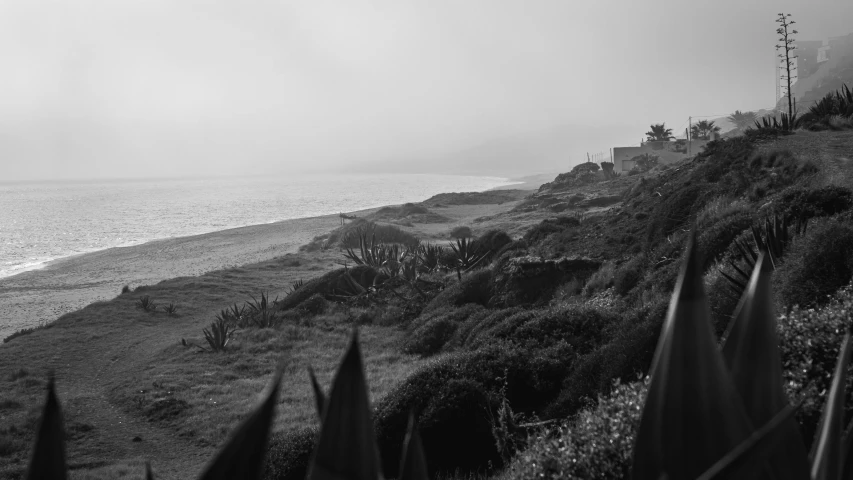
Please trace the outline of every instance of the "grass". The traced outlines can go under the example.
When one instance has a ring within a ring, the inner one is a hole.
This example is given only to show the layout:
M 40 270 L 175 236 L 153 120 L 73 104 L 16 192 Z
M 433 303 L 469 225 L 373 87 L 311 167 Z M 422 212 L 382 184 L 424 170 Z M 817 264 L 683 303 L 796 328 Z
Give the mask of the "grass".
M 122 295 L 66 315 L 53 324 L 7 342 L 0 351 L 0 364 L 14 366 L 0 376 L 5 405 L 41 405 L 47 372 L 54 371 L 68 422 L 103 425 L 92 434 L 70 440 L 68 454 L 76 464 L 93 466 L 79 468 L 76 475 L 110 479 L 113 471 L 129 471 L 139 462 L 120 449 L 105 449 L 101 440 L 125 442 L 138 434 L 143 440 L 138 447 L 163 468 L 180 478 L 195 476 L 230 429 L 253 407 L 271 372 L 280 362 L 285 361 L 284 385 L 277 431 L 290 432 L 315 423 L 311 390 L 306 381 L 308 364 L 313 365 L 322 383 L 328 384 L 353 325 L 339 316 L 316 326 L 289 325 L 278 329 L 244 329 L 233 335 L 229 351 L 217 356 L 182 347 L 181 338 L 204 345 L 201 331 L 219 311 L 262 290 L 283 299 L 289 286 L 299 278 L 312 278 L 332 267 L 338 255 L 319 252 L 306 257 L 297 255 L 198 276 L 175 279 L 136 289 L 136 295 Z M 362 326 L 362 339 L 373 398 L 380 398 L 399 380 L 424 363 L 419 358 L 398 353 L 403 333 L 394 326 Z M 27 462 L 38 412 L 16 407 L 0 414 L 0 431 L 16 428 L 16 445 L 22 447 L 0 462 L 0 478 Z M 136 297 L 142 294 L 181 305 L 181 314 L 166 322 L 136 307 Z M 120 414 L 124 419 L 121 425 L 108 420 Z
M 707 258 L 700 269 L 712 291 L 721 284 L 717 269 L 744 228 L 763 217 L 762 205 L 807 205 L 836 216 L 818 221 L 779 272 L 791 292 L 812 296 L 803 275 L 847 263 L 849 238 L 850 221 L 845 191 L 814 194 L 805 162 L 785 148 L 758 153 L 748 138 L 714 143 L 695 162 L 606 183 L 629 192 L 617 206 L 585 215 L 553 217 L 548 204 L 523 212 L 508 211 L 488 225 L 518 234 L 517 222 L 540 222 L 519 242 L 496 230 L 484 236 L 502 252 L 494 262 L 457 278 L 456 272 L 423 274 L 417 288 L 391 279 L 374 291 L 353 297 L 333 296 L 341 272 L 324 275 L 340 261 L 340 252 L 323 249 L 248 266 L 162 282 L 64 316 L 59 322 L 10 341 L 0 351 L 0 364 L 25 365 L 0 378 L 0 450 L 19 465 L 25 463 L 38 412 L 28 406 L 39 404 L 48 370 L 55 371 L 71 431 L 68 456 L 81 465 L 81 474 L 97 478 L 129 469 L 141 454 L 162 463 L 165 476 L 194 477 L 204 462 L 251 410 L 277 366 L 282 366 L 283 380 L 272 450 L 276 471 L 296 472 L 305 467 L 317 417 L 307 369 L 311 365 L 326 391 L 355 325 L 359 326 L 371 398 L 376 408 L 376 432 L 387 476 L 394 477 L 410 410 L 418 412 L 434 478 L 508 475 L 527 479 L 562 470 L 587 479 L 624 475 L 642 386 L 636 378 L 649 372 L 691 224 L 698 224 L 698 250 Z M 809 398 L 797 420 L 814 432 L 848 301 L 835 299 L 815 314 L 796 308 L 781 321 L 782 354 L 788 388 Z M 548 432 L 532 432 L 543 439 L 510 461 L 508 473 L 498 471 L 524 435 L 507 426 L 505 404 L 518 414 L 552 420 Z M 247 316 L 223 352 L 213 355 L 182 347 L 180 340 L 204 345 L 202 330 L 219 313 L 226 323 Z M 586 263 L 603 266 L 589 277 L 559 270 L 559 262 L 511 262 L 512 257 L 539 255 L 550 261 L 558 257 L 595 257 Z M 167 320 L 134 307 L 144 297 L 181 305 L 181 315 Z M 235 303 L 251 297 L 256 311 L 271 309 L 268 298 L 282 298 L 272 309 L 278 321 L 270 324 L 249 322 L 250 307 L 240 312 Z M 139 436 L 134 453 L 106 452 L 98 439 L 117 444 Z M 723 327 L 733 305 L 711 291 L 711 307 L 730 311 L 713 317 Z M 338 246 L 360 220 L 314 242 Z M 583 198 L 606 198 L 621 194 L 589 185 Z M 850 279 L 846 270 L 819 294 L 829 294 Z M 473 195 L 439 197 L 445 201 L 486 201 Z M 502 453 L 495 449 L 495 431 L 501 432 Z M 538 295 L 518 295 L 532 284 Z M 827 321 L 825 307 L 837 312 Z M 121 416 L 121 427 L 108 420 Z M 352 268 L 359 282 L 364 272 Z M 434 199 L 429 208 L 444 208 Z M 232 304 L 237 312 L 222 314 Z

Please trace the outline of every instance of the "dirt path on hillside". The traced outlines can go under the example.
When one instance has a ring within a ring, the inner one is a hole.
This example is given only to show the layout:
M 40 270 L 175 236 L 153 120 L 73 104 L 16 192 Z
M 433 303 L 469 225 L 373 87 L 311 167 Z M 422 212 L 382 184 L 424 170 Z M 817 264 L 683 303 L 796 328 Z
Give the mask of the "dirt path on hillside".
M 143 370 L 154 354 L 175 343 L 176 339 L 193 334 L 198 329 L 195 324 L 177 321 L 168 323 L 144 324 L 135 322 L 115 328 L 78 328 L 73 324 L 63 324 L 19 338 L 0 350 L 0 363 L 15 368 L 32 368 L 32 361 L 21 364 L 15 361 L 23 357 L 42 358 L 38 370 L 55 372 L 57 391 L 65 416 L 66 429 L 73 439 L 67 443 L 67 456 L 72 478 L 142 478 L 144 461 L 150 461 L 157 479 L 183 479 L 196 477 L 211 457 L 211 447 L 198 446 L 192 439 L 178 437 L 165 426 L 148 422 L 144 417 L 131 415 L 110 401 L 109 394 L 116 381 Z M 41 392 L 37 398 L 40 406 L 43 396 Z M 35 377 L 42 372 L 33 371 Z

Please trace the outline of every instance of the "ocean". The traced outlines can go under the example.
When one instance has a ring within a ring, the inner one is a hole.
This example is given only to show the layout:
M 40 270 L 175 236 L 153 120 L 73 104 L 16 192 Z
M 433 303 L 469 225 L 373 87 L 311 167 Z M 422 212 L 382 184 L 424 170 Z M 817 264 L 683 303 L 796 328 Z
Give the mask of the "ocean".
M 134 245 L 154 240 L 193 235 L 237 227 L 358 210 L 386 205 L 420 201 L 438 193 L 448 192 L 479 191 L 510 184 L 504 178 L 471 176 L 382 174 L 378 175 L 321 175 L 168 180 L 111 181 L 53 183 L 0 184 L 0 278 L 39 268 L 54 260 L 113 247 Z

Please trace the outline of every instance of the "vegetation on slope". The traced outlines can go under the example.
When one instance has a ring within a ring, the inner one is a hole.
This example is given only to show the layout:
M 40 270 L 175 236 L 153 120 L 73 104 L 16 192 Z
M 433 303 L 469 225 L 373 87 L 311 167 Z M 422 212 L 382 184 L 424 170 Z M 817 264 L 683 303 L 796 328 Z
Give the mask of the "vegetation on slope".
M 459 246 L 438 251 L 416 247 L 417 239 L 392 226 L 355 221 L 314 242 L 314 248 L 344 261 L 335 248 L 350 248 L 349 259 L 365 254 L 358 232 L 377 231 L 375 249 L 396 253 L 357 265 L 336 269 L 296 286 L 284 297 L 288 283 L 260 288 L 283 294 L 273 307 L 278 323 L 263 329 L 251 321 L 241 326 L 223 353 L 198 353 L 177 343 L 160 350 L 148 374 L 163 382 L 136 394 L 141 375 L 115 387 L 112 401 L 133 418 L 143 418 L 211 447 L 246 412 L 247 398 L 260 390 L 258 379 L 271 373 L 275 357 L 286 351 L 300 368 L 313 362 L 324 385 L 335 362 L 328 352 L 339 350 L 353 324 L 362 328 L 372 397 L 375 434 L 385 476 L 396 477 L 410 411 L 416 414 L 430 475 L 476 472 L 492 475 L 508 465 L 521 476 L 538 476 L 548 464 L 564 472 L 566 460 L 577 466 L 576 475 L 603 478 L 624 474 L 630 463 L 632 442 L 623 439 L 636 431 L 645 385 L 636 379 L 648 376 L 691 229 L 696 228 L 697 273 L 707 286 L 712 331 L 720 337 L 726 330 L 738 301 L 725 277 L 745 256 L 737 242 L 750 242 L 751 228 L 774 216 L 785 216 L 791 225 L 808 221 L 805 232 L 792 230 L 788 250 L 775 267 L 775 308 L 785 313 L 780 322 L 782 364 L 789 395 L 804 399 L 796 418 L 808 443 L 817 425 L 843 322 L 844 296 L 828 297 L 849 283 L 853 265 L 850 185 L 825 186 L 818 181 L 827 165 L 818 159 L 803 160 L 790 150 L 769 148 L 773 137 L 751 135 L 713 142 L 692 161 L 656 168 L 629 179 L 618 177 L 587 188 L 619 188 L 618 203 L 594 206 L 585 214 L 553 214 L 552 207 L 578 192 L 542 191 L 557 201 L 530 203 L 505 216 L 542 214 L 547 218 L 516 240 L 498 230 L 465 243 L 486 253 L 483 260 L 465 263 Z M 316 434 L 310 407 L 280 417 L 270 442 L 267 478 L 300 478 L 307 470 Z M 196 382 L 204 375 L 253 386 L 238 400 L 236 390 Z M 150 290 L 119 297 L 109 308 L 129 308 L 143 293 L 158 301 L 164 290 Z M 583 438 L 623 438 L 599 450 Z M 229 299 L 217 295 L 214 314 L 234 302 L 232 284 Z M 6 431 L 7 445 L 27 445 L 27 438 Z M 215 421 L 198 424 L 199 412 L 219 411 Z M 238 406 L 212 408 L 204 402 L 215 398 Z M 195 324 L 195 342 L 213 315 Z M 151 321 L 151 314 L 136 309 L 133 321 Z M 10 404 L 19 426 L 24 426 L 22 409 Z M 815 312 L 792 307 L 794 303 L 822 308 Z M 177 299 L 185 316 L 192 303 Z M 568 448 L 568 457 L 552 458 Z M 527 435 L 537 440 L 525 448 Z M 242 299 L 258 291 L 242 291 Z M 537 429 L 545 421 L 550 430 Z

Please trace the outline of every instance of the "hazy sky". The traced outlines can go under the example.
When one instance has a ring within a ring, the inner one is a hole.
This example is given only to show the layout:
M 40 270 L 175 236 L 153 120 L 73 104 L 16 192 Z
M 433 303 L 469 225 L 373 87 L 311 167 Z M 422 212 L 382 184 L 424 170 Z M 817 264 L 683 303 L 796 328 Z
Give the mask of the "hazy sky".
M 583 152 L 638 142 L 650 123 L 665 121 L 677 131 L 689 117 L 773 106 L 775 90 L 774 71 L 775 13 L 792 12 L 802 40 L 853 32 L 853 1 L 635 0 L 605 1 L 411 0 L 274 1 L 254 0 L 0 0 L 0 180 L 91 178 L 275 173 L 353 169 L 370 162 L 394 162 L 399 169 L 426 170 L 431 159 L 463 158 L 469 149 L 510 139 L 539 138 L 544 131 L 559 131 L 570 140 L 565 152 L 566 164 L 578 163 Z M 561 170 L 543 159 L 517 159 L 531 172 Z

